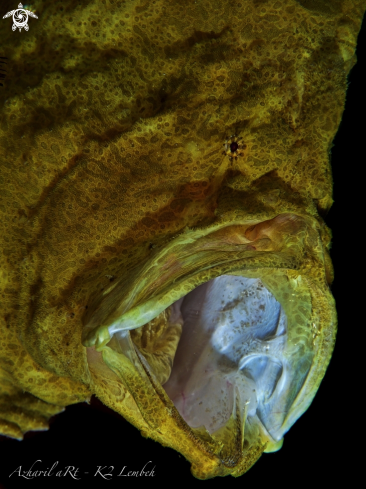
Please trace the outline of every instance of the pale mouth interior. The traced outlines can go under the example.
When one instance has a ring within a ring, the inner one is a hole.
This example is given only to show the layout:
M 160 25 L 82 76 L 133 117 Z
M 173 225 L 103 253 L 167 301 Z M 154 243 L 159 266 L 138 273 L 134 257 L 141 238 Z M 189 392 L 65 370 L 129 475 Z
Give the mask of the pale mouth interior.
M 229 275 L 223 275 L 203 284 L 172 305 L 172 320 L 182 322 L 182 334 L 176 353 L 170 377 L 163 387 L 185 421 L 193 428 L 204 426 L 211 435 L 225 425 L 233 411 L 234 402 L 239 403 L 240 413 L 260 423 L 275 441 L 280 440 L 284 434 L 281 428 L 292 401 L 304 382 L 307 372 L 302 372 L 300 380 L 286 357 L 288 333 L 287 318 L 281 305 L 264 286 L 261 280 Z
M 123 348 L 126 336 L 131 333 L 133 341 L 150 366 L 152 372 L 164 370 L 166 375 L 157 377 L 181 416 L 191 428 L 205 428 L 211 435 L 220 433 L 231 417 L 239 415 L 246 430 L 260 430 L 266 436 L 274 450 L 279 448 L 284 434 L 302 413 L 297 408 L 289 415 L 292 405 L 298 404 L 297 399 L 311 368 L 313 354 L 302 328 L 291 326 L 282 306 L 258 278 L 248 278 L 237 275 L 222 275 L 199 286 L 169 307 L 168 327 L 153 353 L 146 348 L 146 338 L 150 341 L 161 327 L 153 321 L 132 331 L 124 330 L 115 332 L 115 336 Z M 141 334 L 145 335 L 145 348 L 141 342 Z

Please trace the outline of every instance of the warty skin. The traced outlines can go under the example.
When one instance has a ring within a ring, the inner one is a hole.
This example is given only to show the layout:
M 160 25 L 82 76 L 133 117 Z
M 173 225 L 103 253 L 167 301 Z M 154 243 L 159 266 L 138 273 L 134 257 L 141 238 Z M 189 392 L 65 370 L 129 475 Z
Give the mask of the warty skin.
M 33 4 L 38 16 L 24 37 L 15 37 L 10 24 L 1 31 L 3 52 L 9 59 L 7 77 L 2 88 L 0 124 L 1 272 L 0 433 L 19 439 L 29 430 L 47 429 L 49 418 L 71 404 L 88 400 L 92 394 L 130 421 L 145 435 L 181 452 L 192 464 L 192 473 L 199 478 L 243 474 L 271 443 L 261 432 L 244 438 L 244 426 L 233 416 L 228 432 L 220 439 L 189 427 L 181 417 L 129 336 L 125 353 L 108 332 L 112 324 L 141 325 L 163 313 L 167 306 L 204 282 L 227 273 L 260 278 L 286 309 L 293 325 L 308 331 L 303 346 L 313 352 L 312 368 L 291 416 L 300 415 L 312 400 L 329 363 L 335 341 L 336 311 L 329 287 L 334 277 L 329 254 L 331 234 L 323 219 L 332 204 L 332 182 L 329 153 L 343 113 L 348 73 L 354 64 L 356 42 L 366 1 L 327 1 L 242 1 L 240 5 L 225 1 L 180 4 L 163 0 L 154 2 L 88 2 L 76 7 L 66 0 L 60 5 Z M 226 142 L 232 134 L 241 137 L 237 158 L 229 158 Z M 298 304 L 310 306 L 308 315 L 296 309 Z M 290 294 L 296 294 L 297 302 L 289 302 Z

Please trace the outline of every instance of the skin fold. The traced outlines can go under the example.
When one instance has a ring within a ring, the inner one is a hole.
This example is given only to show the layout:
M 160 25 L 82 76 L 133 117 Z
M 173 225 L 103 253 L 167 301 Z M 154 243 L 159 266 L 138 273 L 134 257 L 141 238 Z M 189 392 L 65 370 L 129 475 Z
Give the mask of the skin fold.
M 355 63 L 355 46 L 366 4 L 365 0 L 263 0 L 176 2 L 161 0 L 32 3 L 39 20 L 29 19 L 29 32 L 13 33 L 10 19 L 2 20 L 1 55 L 7 57 L 7 75 L 0 93 L 0 329 L 0 433 L 20 440 L 27 431 L 48 429 L 48 419 L 71 404 L 89 400 L 92 394 L 136 426 L 143 434 L 179 451 L 192 463 L 192 473 L 199 478 L 244 474 L 263 452 L 277 448 L 264 432 L 245 429 L 245 420 L 235 408 L 225 430 L 212 437 L 205 429 L 191 429 L 180 415 L 161 385 L 168 377 L 181 330 L 180 323 L 168 306 L 205 282 L 225 274 L 259 278 L 282 305 L 291 323 L 290 343 L 311 353 L 311 370 L 284 423 L 287 428 L 307 409 L 324 375 L 332 353 L 336 330 L 336 311 L 330 288 L 334 275 L 329 254 L 331 232 L 323 220 L 332 204 L 332 180 L 329 155 L 344 109 L 348 73 Z M 124 330 L 120 342 L 109 332 L 116 327 Z M 3 15 L 14 8 L 13 3 L 4 2 Z M 239 144 L 235 156 L 229 148 L 232 142 Z

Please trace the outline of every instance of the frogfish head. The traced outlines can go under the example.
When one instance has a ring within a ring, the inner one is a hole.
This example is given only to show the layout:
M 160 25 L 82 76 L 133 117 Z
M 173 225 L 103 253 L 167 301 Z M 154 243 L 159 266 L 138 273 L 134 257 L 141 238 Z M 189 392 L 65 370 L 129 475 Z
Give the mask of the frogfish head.
M 330 289 L 334 274 L 329 254 L 331 234 L 324 221 L 332 202 L 332 179 L 329 154 L 344 108 L 348 74 L 356 62 L 355 47 L 365 8 L 365 0 L 309 1 L 203 0 L 187 3 L 164 0 L 133 2 L 63 1 L 63 8 L 56 2 L 43 2 L 39 19 L 24 36 L 15 36 L 9 25 L 1 31 L 1 45 L 7 58 L 7 83 L 0 91 L 0 338 L 0 433 L 20 440 L 27 431 L 47 429 L 47 420 L 70 404 L 89 400 L 93 394 L 149 437 L 181 453 L 191 463 L 193 475 L 201 479 L 227 475 L 240 476 L 264 453 L 280 449 L 287 431 L 311 404 L 331 357 L 336 335 L 336 307 Z

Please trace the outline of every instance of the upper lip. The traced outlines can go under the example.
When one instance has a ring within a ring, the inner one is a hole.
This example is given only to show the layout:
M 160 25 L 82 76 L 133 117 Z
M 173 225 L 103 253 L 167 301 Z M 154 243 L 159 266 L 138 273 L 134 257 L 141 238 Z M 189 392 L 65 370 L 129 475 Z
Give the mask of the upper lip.
M 91 298 L 88 312 L 85 316 L 82 341 L 85 346 L 101 347 L 107 343 L 115 330 L 130 329 L 144 325 L 167 307 L 202 283 L 225 273 L 242 270 L 250 259 L 256 256 L 266 254 L 266 238 L 254 235 L 254 240 L 244 236 L 251 233 L 256 221 L 244 222 L 240 219 L 228 223 L 220 221 L 203 229 L 186 229 L 170 241 L 164 247 L 155 249 L 149 258 L 133 271 L 133 282 L 129 277 L 123 276 L 113 282 L 107 289 Z M 281 253 L 279 257 L 272 255 L 272 264 L 276 268 L 276 261 L 280 263 L 281 268 L 292 268 L 291 257 Z M 228 237 L 218 234 L 226 228 L 235 228 L 240 226 L 240 231 L 236 230 Z M 269 251 L 276 251 L 274 244 Z

